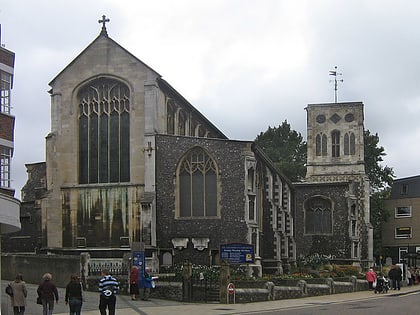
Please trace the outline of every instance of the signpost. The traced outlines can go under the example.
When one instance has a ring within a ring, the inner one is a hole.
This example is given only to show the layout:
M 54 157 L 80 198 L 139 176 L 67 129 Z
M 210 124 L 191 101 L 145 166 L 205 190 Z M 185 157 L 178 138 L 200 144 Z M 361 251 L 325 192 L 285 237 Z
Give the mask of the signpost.
M 236 303 L 236 296 L 235 287 L 233 283 L 229 283 L 227 287 L 227 302 L 229 305 L 229 295 L 233 295 L 233 299 L 235 305 Z

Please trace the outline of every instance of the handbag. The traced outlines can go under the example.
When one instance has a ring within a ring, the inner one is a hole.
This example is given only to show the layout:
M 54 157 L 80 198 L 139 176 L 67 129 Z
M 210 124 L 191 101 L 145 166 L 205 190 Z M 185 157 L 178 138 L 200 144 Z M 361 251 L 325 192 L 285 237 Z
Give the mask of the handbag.
M 38 296 L 36 300 L 36 303 L 42 305 L 42 300 L 40 296 Z

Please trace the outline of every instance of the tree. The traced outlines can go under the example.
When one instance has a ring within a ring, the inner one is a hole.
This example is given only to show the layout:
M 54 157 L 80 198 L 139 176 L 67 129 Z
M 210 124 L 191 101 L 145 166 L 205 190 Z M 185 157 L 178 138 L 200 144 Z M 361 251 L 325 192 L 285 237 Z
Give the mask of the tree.
M 394 178 L 393 169 L 387 166 L 382 166 L 383 158 L 386 155 L 383 147 L 379 145 L 379 137 L 377 133 L 375 135 L 371 134 L 369 130 L 364 130 L 364 151 L 365 171 L 368 177 L 370 182 L 371 188 L 374 192 L 382 190 L 392 185 L 393 179 Z
M 256 144 L 263 149 L 263 150 L 270 158 L 278 169 L 282 171 L 291 181 L 298 181 L 304 178 L 306 174 L 306 168 L 307 146 L 301 134 L 292 129 L 286 119 L 279 127 L 269 127 L 265 132 L 261 132 L 255 139 Z
M 377 257 L 383 254 L 382 243 L 382 225 L 384 221 L 385 223 L 390 215 L 384 205 L 384 200 L 389 198 L 391 184 L 392 185 L 394 176 L 393 169 L 387 166 L 382 166 L 383 158 L 386 155 L 383 147 L 379 145 L 379 137 L 377 133 L 373 135 L 369 130 L 365 130 L 364 135 L 364 149 L 365 171 L 369 179 L 371 188 L 370 205 L 370 221 L 373 227 L 374 251 L 374 255 Z

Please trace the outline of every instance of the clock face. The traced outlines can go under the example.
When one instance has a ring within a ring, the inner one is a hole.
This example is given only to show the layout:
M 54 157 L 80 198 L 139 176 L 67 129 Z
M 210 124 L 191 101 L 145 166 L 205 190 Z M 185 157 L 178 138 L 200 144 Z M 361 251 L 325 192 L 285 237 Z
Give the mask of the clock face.
M 354 115 L 351 113 L 349 113 L 345 115 L 345 120 L 346 122 L 350 122 L 354 121 Z
M 324 123 L 326 120 L 326 118 L 324 114 L 320 114 L 316 117 L 316 121 L 319 123 Z

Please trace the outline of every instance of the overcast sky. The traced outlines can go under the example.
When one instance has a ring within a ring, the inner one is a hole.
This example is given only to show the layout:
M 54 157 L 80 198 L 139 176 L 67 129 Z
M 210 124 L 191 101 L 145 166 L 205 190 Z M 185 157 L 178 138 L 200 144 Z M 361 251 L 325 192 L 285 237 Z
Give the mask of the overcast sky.
M 112 0 L 40 0 L 34 1 L 14 0 L 5 2 L 0 6 L 1 45 L 16 53 L 14 85 L 12 93 L 12 114 L 16 117 L 15 136 L 15 153 L 12 161 L 13 183 L 17 199 L 27 178 L 25 164 L 45 161 L 45 137 L 50 130 L 50 104 L 48 83 L 99 35 L 101 27 L 98 21 L 104 13 L 111 20 L 107 25 L 108 35 L 138 58 L 156 71 L 230 139 L 251 140 L 270 126 L 278 126 L 285 120 L 306 138 L 306 113 L 304 109 L 308 104 L 334 102 L 334 85 L 328 72 L 337 66 L 343 80 L 338 85 L 338 102 L 362 101 L 365 106 L 365 128 L 378 135 L 387 155 L 383 164 L 392 167 L 398 178 L 419 175 L 420 134 L 420 1 L 354 0 L 350 1 L 332 0 L 153 0 Z

